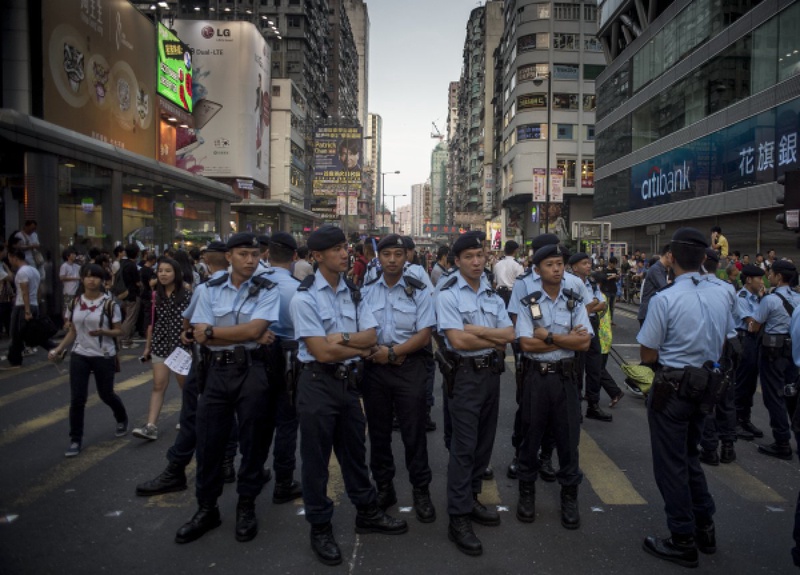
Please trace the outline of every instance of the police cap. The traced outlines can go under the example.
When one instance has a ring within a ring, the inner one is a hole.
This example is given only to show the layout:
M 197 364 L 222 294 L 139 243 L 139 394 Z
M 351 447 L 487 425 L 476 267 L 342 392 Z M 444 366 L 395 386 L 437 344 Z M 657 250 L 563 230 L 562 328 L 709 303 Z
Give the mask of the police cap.
M 377 246 L 377 251 L 380 253 L 383 249 L 392 248 L 400 248 L 407 249 L 406 244 L 403 237 L 397 234 L 390 234 L 381 239 Z
M 307 243 L 308 248 L 313 251 L 323 251 L 346 242 L 346 238 L 344 232 L 339 228 L 330 224 L 326 224 L 314 231 L 309 237 Z
M 557 235 L 550 233 L 544 233 L 546 234 L 541 234 L 532 240 L 531 246 L 535 251 L 549 245 L 557 245 L 560 241 Z
M 765 271 L 759 267 L 755 265 L 751 264 L 747 264 L 742 267 L 741 274 L 748 277 L 759 277 L 765 275 Z
M 705 249 L 706 259 L 714 261 L 718 263 L 720 259 L 719 253 L 715 250 L 711 248 L 707 248 Z
M 569 253 L 565 249 L 558 245 L 549 244 L 551 245 L 546 245 L 535 251 L 532 261 L 535 266 L 538 266 L 540 262 L 546 259 L 559 256 L 563 258 Z
M 482 248 L 483 246 L 484 233 L 480 231 L 471 231 L 463 234 L 453 243 L 452 250 L 454 256 L 459 256 L 461 252 L 467 249 L 473 249 Z
M 797 269 L 794 264 L 787 260 L 777 260 L 772 265 L 772 271 L 776 273 L 793 274 L 797 274 Z
M 205 253 L 224 253 L 228 251 L 228 249 L 225 243 L 220 241 L 211 241 L 205 249 Z
M 675 243 L 704 249 L 709 247 L 708 242 L 703 234 L 697 229 L 689 227 L 681 227 L 672 235 L 671 243 Z
M 228 239 L 226 246 L 228 250 L 231 250 L 238 247 L 258 248 L 260 244 L 257 238 L 254 234 L 247 232 L 241 232 L 233 235 Z
M 293 251 L 297 251 L 297 245 L 296 241 L 292 235 L 286 232 L 277 232 L 269 238 L 269 244 L 275 244 L 279 246 L 287 248 Z
M 270 236 L 268 235 L 258 235 L 257 238 L 259 245 L 263 247 L 267 247 L 270 241 Z
M 412 237 L 410 236 L 402 236 L 402 239 L 404 243 L 407 250 L 412 250 L 416 248 L 415 243 Z
M 582 252 L 577 252 L 570 257 L 568 261 L 569 265 L 574 265 L 586 259 L 589 259 L 589 257 L 586 253 Z

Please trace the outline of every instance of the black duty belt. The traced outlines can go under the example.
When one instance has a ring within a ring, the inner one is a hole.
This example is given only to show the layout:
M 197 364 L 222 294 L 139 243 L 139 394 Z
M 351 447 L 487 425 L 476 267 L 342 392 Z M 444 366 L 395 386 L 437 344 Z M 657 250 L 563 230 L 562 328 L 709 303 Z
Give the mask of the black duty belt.
M 496 353 L 490 353 L 482 356 L 458 356 L 456 368 L 466 365 L 475 370 L 479 370 L 492 367 L 497 359 Z
M 575 366 L 575 359 L 564 359 L 553 362 L 544 362 L 527 358 L 526 359 L 531 369 L 538 371 L 541 375 L 552 374 L 569 375 L 573 373 Z
M 736 329 L 737 335 L 741 337 L 752 337 L 754 338 L 758 336 L 758 333 L 751 332 L 745 329 Z
M 498 292 L 502 291 L 506 291 L 511 292 L 513 288 L 504 286 L 498 286 L 497 289 Z
M 240 345 L 235 348 L 230 350 L 223 350 L 211 351 L 210 356 L 210 365 L 227 365 L 240 364 L 244 365 L 256 361 L 263 361 L 266 355 L 265 351 L 260 348 L 249 350 Z
M 321 371 L 330 375 L 339 380 L 354 379 L 358 370 L 362 367 L 362 362 L 356 362 L 348 364 L 340 363 L 325 363 L 315 361 L 302 364 L 304 370 Z

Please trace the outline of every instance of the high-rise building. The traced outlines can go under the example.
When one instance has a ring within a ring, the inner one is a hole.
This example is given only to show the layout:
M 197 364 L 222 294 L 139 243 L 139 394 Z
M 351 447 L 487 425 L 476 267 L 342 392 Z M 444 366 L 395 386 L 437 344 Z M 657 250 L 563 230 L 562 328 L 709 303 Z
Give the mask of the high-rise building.
M 359 99 L 358 95 L 359 79 L 359 65 L 360 59 L 357 51 L 353 33 L 347 11 L 345 7 L 346 0 L 327 0 L 330 7 L 329 20 L 329 26 L 331 38 L 331 50 L 328 62 L 328 81 L 326 87 L 329 102 L 327 116 L 335 120 L 339 119 L 356 120 L 363 127 L 363 122 L 359 116 Z
M 349 19 L 358 56 L 358 117 L 363 126 L 367 126 L 369 103 L 369 40 L 370 24 L 368 8 L 365 0 L 343 0 Z
M 430 223 L 438 225 L 446 225 L 447 181 L 448 147 L 447 142 L 440 142 L 434 149 L 431 154 L 430 191 L 431 198 L 430 211 Z
M 306 103 L 303 95 L 289 78 L 272 80 L 271 140 L 271 154 L 270 179 L 271 199 L 283 201 L 299 209 L 303 209 L 305 205 L 306 180 L 305 151 L 306 140 L 300 129 L 305 120 Z
M 448 142 L 455 143 L 458 128 L 459 112 L 458 108 L 459 86 L 459 82 L 450 82 L 448 90 L 448 104 L 447 131 L 446 136 Z M 452 226 L 454 218 L 455 194 L 454 189 L 457 183 L 456 172 L 456 154 L 450 154 L 448 159 L 447 174 L 447 179 L 448 183 L 447 190 L 445 223 Z
M 499 164 L 494 185 L 504 210 L 490 224 L 493 230 L 502 230 L 501 239 L 522 241 L 545 229 L 557 234 L 565 241 L 570 240 L 570 220 L 591 219 L 594 182 L 595 79 L 605 66 L 605 60 L 597 34 L 597 7 L 594 1 L 573 1 L 544 3 L 533 0 L 505 0 L 503 12 L 504 32 L 494 63 L 502 80 L 496 83 L 494 119 L 502 131 L 496 139 L 494 152 Z M 549 185 L 546 173 L 550 167 Z M 533 196 L 536 181 L 537 198 Z M 534 209 L 539 223 L 534 220 Z
M 365 179 L 368 183 L 368 190 L 376 216 L 374 225 L 380 231 L 377 215 L 385 205 L 383 201 L 382 152 L 382 116 L 370 113 L 367 118 L 365 134 L 365 140 L 364 155 L 365 163 L 364 167 Z
M 597 137 L 597 184 L 594 206 L 594 218 L 611 222 L 613 238 L 651 253 L 667 242 L 676 228 L 690 224 L 707 234 L 712 226 L 720 225 L 732 249 L 755 258 L 756 252 L 775 248 L 780 255 L 797 256 L 796 237 L 775 222 L 777 178 L 788 171 L 800 168 L 796 151 L 800 120 L 800 2 L 784 2 L 689 0 L 654 2 L 644 11 L 633 1 L 600 1 L 599 35 L 610 64 L 598 78 Z
M 430 214 L 431 203 L 430 192 L 430 181 L 424 183 L 411 185 L 411 228 L 410 232 L 412 236 L 419 236 L 423 235 L 424 225 L 431 223 Z

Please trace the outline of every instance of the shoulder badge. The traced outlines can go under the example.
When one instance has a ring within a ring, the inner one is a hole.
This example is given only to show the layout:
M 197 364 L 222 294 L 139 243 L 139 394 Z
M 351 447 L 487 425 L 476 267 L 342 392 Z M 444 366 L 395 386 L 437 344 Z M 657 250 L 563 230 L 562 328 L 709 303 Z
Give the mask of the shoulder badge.
M 215 287 L 223 284 L 227 282 L 230 275 L 226 272 L 220 276 L 211 280 L 207 281 L 205 285 L 209 287 Z
M 745 298 L 747 297 L 747 293 L 744 289 L 740 291 L 738 295 L 741 298 Z
M 532 304 L 537 303 L 539 299 L 542 295 L 542 291 L 536 291 L 529 294 L 519 300 L 524 306 L 528 306 Z
M 305 277 L 301 282 L 297 289 L 299 291 L 308 291 L 315 282 L 315 274 L 311 274 Z
M 446 283 L 442 286 L 441 291 L 447 290 L 457 283 L 458 278 L 456 277 L 458 276 L 453 276 L 445 282 Z
M 407 275 L 403 277 L 407 284 L 418 290 L 422 290 L 426 289 L 426 285 L 423 282 L 412 276 Z
M 563 288 L 563 293 L 567 299 L 575 300 L 575 301 L 579 303 L 583 301 L 582 296 L 578 295 L 575 291 L 569 288 L 565 288 L 564 290 Z
M 251 290 L 256 291 L 263 289 L 270 290 L 277 285 L 275 282 L 267 278 L 263 275 L 259 275 L 251 278 Z

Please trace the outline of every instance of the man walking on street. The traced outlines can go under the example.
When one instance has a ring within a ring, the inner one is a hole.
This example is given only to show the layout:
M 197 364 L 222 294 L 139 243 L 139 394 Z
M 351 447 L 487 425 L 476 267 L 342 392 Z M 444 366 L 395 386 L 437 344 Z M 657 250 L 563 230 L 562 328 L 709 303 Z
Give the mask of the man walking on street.
M 117 290 L 115 294 L 120 301 L 124 317 L 122 325 L 122 335 L 120 339 L 121 346 L 125 349 L 136 347 L 132 340 L 133 333 L 135 329 L 141 303 L 140 295 L 141 291 L 141 279 L 139 271 L 135 263 L 140 251 L 137 244 L 129 244 L 125 249 L 125 257 L 120 262 L 120 267 L 117 274 L 121 274 L 121 279 L 124 286 L 124 291 Z M 119 281 L 115 281 L 114 286 L 120 285 Z

